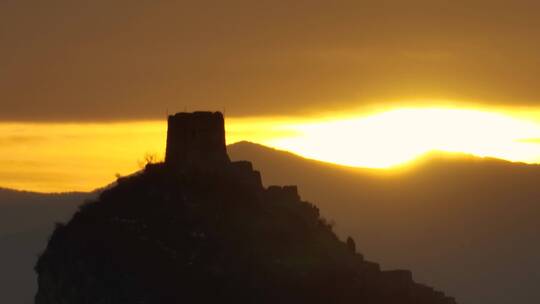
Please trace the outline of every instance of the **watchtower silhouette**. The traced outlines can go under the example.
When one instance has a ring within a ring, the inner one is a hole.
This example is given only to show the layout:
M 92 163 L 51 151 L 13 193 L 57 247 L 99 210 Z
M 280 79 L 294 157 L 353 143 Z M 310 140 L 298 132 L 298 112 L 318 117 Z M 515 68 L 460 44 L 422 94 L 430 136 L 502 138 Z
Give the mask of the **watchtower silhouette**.
M 195 112 L 191 113 L 181 112 L 168 117 L 167 143 L 165 161 L 167 165 L 183 167 L 222 167 L 230 163 L 226 150 L 226 146 L 224 122 L 223 114 L 219 112 Z

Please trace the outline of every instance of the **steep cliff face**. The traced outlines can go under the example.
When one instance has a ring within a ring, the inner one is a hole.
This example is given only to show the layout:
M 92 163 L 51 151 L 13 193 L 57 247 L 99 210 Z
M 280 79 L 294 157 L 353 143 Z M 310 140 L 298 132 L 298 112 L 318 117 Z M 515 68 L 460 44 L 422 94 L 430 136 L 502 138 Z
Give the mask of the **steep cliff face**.
M 147 166 L 143 173 L 119 180 L 116 186 L 103 192 L 98 199 L 83 206 L 68 224 L 57 227 L 36 266 L 39 288 L 36 298 L 36 304 L 79 303 L 208 303 L 214 302 L 235 303 L 392 303 L 444 304 L 454 303 L 453 299 L 428 287 L 415 283 L 410 272 L 405 270 L 381 271 L 378 264 L 364 260 L 362 255 L 356 252 L 354 241 L 340 242 L 314 205 L 301 200 L 295 186 L 263 188 L 260 176 L 248 162 L 230 162 L 221 153 L 225 141 L 216 146 L 218 151 L 206 151 L 191 158 L 190 142 L 178 143 L 180 148 L 168 149 L 166 163 Z M 209 138 L 201 140 L 195 147 L 211 148 L 218 141 Z

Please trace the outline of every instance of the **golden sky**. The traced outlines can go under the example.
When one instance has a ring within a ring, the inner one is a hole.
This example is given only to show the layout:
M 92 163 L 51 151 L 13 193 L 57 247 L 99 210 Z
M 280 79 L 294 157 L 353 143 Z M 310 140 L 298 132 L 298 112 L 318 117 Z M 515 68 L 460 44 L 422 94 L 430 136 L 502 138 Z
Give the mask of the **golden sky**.
M 113 180 L 115 173 L 126 174 L 137 169 L 137 163 L 147 152 L 160 154 L 164 148 L 164 121 L 167 113 L 199 110 L 224 111 L 227 118 L 227 141 L 248 140 L 295 152 L 303 156 L 346 165 L 385 168 L 406 162 L 434 149 L 529 162 L 539 162 L 540 92 L 537 88 L 540 72 L 540 2 L 531 0 L 504 1 L 500 0 L 443 1 L 425 0 L 286 1 L 244 0 L 218 1 L 38 0 L 1 0 L 0 5 L 0 186 L 46 191 L 89 190 Z
M 433 150 L 464 153 L 530 163 L 540 163 L 540 111 L 509 112 L 443 107 L 390 108 L 369 114 L 333 113 L 310 117 L 288 117 L 226 118 L 227 143 L 231 143 L 246 140 L 293 152 L 305 157 L 343 165 L 373 168 L 390 169 L 409 162 Z M 111 123 L 0 123 L 0 186 L 21 189 L 40 191 L 89 191 L 115 181 L 115 174 L 126 175 L 140 169 L 145 155 L 154 155 L 163 160 L 166 135 L 166 119 L 161 120 Z

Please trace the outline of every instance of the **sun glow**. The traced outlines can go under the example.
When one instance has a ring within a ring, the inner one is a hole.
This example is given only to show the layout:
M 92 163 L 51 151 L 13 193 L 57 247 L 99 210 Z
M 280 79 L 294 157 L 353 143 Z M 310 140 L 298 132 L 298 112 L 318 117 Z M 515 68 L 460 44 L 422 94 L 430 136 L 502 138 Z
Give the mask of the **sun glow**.
M 417 107 L 395 109 L 369 114 L 336 114 L 314 117 L 266 117 L 244 118 L 226 117 L 227 143 L 245 140 L 292 152 L 308 158 L 344 165 L 374 168 L 390 168 L 407 163 L 432 150 L 464 153 L 530 163 L 540 163 L 540 112 L 528 111 L 524 112 L 494 111 L 438 107 L 434 108 Z M 29 123 L 0 123 L 0 187 L 40 191 L 88 191 L 112 182 L 116 174 L 125 175 L 138 170 L 145 154 L 151 153 L 162 159 L 165 149 L 166 121 L 152 121 L 108 123 L 33 124 Z
M 375 168 L 387 168 L 405 163 L 433 150 L 465 153 L 474 155 L 495 157 L 513 161 L 534 162 L 540 161 L 540 146 L 529 139 L 540 138 L 540 124 L 532 120 L 522 119 L 503 114 L 471 110 L 435 108 L 412 108 L 394 110 L 364 117 L 331 120 L 323 122 L 316 122 L 288 125 L 289 130 L 297 135 L 284 138 L 278 138 L 266 141 L 268 145 L 295 152 L 306 157 L 345 165 Z

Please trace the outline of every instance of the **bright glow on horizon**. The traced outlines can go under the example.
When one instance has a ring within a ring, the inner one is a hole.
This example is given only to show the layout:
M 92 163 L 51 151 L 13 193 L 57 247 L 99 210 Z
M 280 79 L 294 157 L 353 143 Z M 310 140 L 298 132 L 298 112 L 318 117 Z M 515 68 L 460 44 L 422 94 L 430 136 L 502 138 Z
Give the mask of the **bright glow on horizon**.
M 297 135 L 285 138 L 279 138 L 266 141 L 267 145 L 294 152 L 306 157 L 349 166 L 376 168 L 387 168 L 405 163 L 415 159 L 426 153 L 434 150 L 465 153 L 480 156 L 494 157 L 512 161 L 535 163 L 540 161 L 540 145 L 525 139 L 540 138 L 540 123 L 501 114 L 472 110 L 433 108 L 411 108 L 394 110 L 364 117 L 332 120 L 323 122 L 315 122 L 291 125 L 287 127 Z
M 417 108 L 396 109 L 372 114 L 346 115 L 295 118 L 276 117 L 226 118 L 227 140 L 229 144 L 243 140 L 250 141 L 292 152 L 305 157 L 343 165 L 373 168 L 388 168 L 407 163 L 432 150 L 463 153 L 531 163 L 540 163 L 540 112 L 493 112 L 482 110 L 438 107 L 434 108 Z M 48 192 L 55 191 L 88 191 L 105 185 L 115 180 L 115 174 L 127 175 L 141 168 L 139 163 L 147 152 L 162 157 L 165 149 L 166 121 L 151 121 L 111 123 L 76 123 L 64 124 L 34 123 L 0 123 L 0 187 Z

